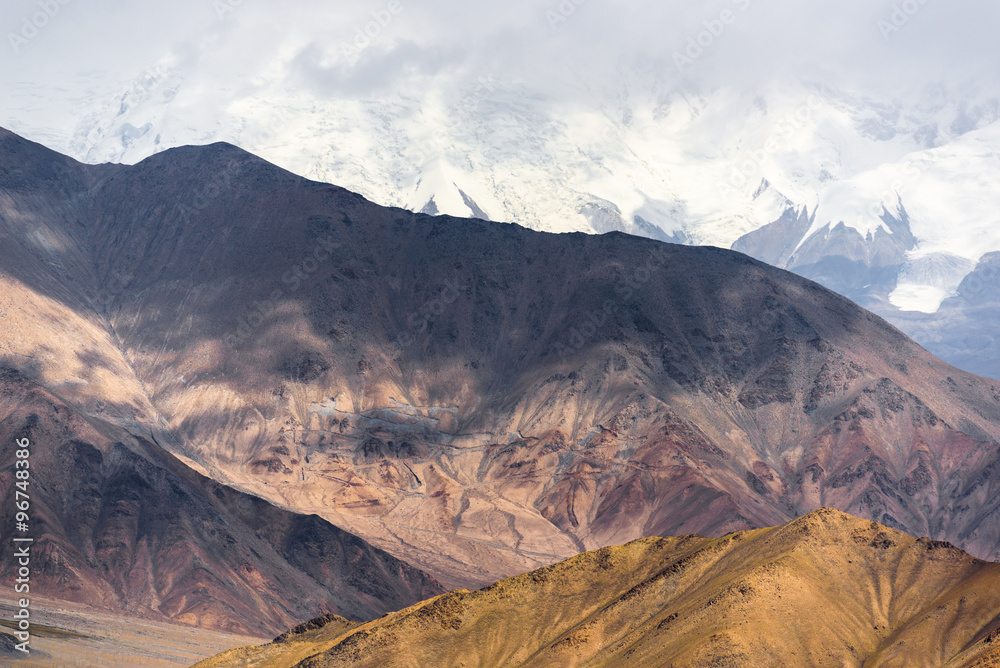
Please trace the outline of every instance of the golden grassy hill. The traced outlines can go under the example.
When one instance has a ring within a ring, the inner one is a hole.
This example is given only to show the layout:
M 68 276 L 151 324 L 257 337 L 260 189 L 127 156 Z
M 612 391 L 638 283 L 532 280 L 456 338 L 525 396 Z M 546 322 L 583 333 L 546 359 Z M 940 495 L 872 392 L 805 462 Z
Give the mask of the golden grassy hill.
M 338 619 L 321 628 L 304 629 L 271 645 L 233 650 L 198 664 L 199 668 L 247 666 L 405 666 L 409 667 L 592 666 L 859 666 L 982 668 L 1000 666 L 1000 564 L 978 560 L 947 544 L 911 537 L 879 524 L 824 508 L 779 527 L 742 532 L 715 539 L 699 537 L 651 538 L 586 553 L 546 568 L 502 580 L 480 591 L 456 590 L 356 627 Z

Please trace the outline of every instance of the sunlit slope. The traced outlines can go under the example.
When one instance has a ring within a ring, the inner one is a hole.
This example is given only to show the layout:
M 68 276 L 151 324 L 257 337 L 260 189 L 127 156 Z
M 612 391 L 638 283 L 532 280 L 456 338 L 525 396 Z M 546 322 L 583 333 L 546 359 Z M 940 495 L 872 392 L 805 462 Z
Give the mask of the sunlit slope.
M 9 546 L 17 535 L 15 495 L 24 491 L 13 444 L 18 438 L 30 441 L 29 518 L 31 544 L 29 593 L 33 602 L 39 597 L 89 606 L 92 616 L 111 613 L 153 623 L 171 622 L 253 637 L 266 637 L 300 620 L 330 611 L 362 621 L 411 604 L 445 590 L 427 575 L 315 516 L 296 514 L 203 477 L 157 446 L 155 435 L 137 434 L 76 410 L 29 378 L 0 364 L 0 542 Z M 0 553 L 0 579 L 11 584 L 8 596 L 14 596 L 13 583 L 23 565 L 13 548 Z
M 335 615 L 325 615 L 298 626 L 277 637 L 273 642 L 262 645 L 236 648 L 222 653 L 197 665 L 202 668 L 211 668 L 215 666 L 239 666 L 243 668 L 266 668 L 270 666 L 291 666 L 320 652 L 333 647 L 351 631 L 360 625 Z
M 146 434 L 205 476 L 298 512 L 314 514 L 427 572 L 447 587 L 475 588 L 591 550 L 648 536 L 707 535 L 774 526 L 821 507 L 832 507 L 909 532 L 951 542 L 979 558 L 1000 560 L 1000 384 L 949 367 L 871 313 L 815 284 L 732 251 L 675 245 L 627 235 L 544 234 L 507 224 L 424 215 L 384 208 L 335 186 L 303 180 L 232 146 L 218 144 L 165 151 L 134 166 L 87 166 L 0 130 L 0 312 L 0 360 L 90 415 Z
M 823 508 L 780 527 L 736 533 L 715 540 L 700 537 L 650 538 L 583 554 L 550 567 L 507 579 L 479 591 L 457 590 L 345 632 L 340 627 L 315 641 L 316 654 L 302 660 L 302 645 L 285 654 L 270 653 L 266 663 L 240 663 L 238 651 L 204 662 L 203 666 L 583 666 L 1000 666 L 1000 564 L 977 560 L 949 545 L 910 537 L 882 525 Z

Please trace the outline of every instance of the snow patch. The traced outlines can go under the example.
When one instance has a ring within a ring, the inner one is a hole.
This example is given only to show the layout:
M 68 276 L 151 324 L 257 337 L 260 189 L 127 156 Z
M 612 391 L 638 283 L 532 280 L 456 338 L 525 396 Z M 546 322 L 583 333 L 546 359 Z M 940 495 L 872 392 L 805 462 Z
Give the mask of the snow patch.
M 913 311 L 931 314 L 937 312 L 942 302 L 953 294 L 948 291 L 935 286 L 911 284 L 900 284 L 889 294 L 889 302 L 903 311 Z

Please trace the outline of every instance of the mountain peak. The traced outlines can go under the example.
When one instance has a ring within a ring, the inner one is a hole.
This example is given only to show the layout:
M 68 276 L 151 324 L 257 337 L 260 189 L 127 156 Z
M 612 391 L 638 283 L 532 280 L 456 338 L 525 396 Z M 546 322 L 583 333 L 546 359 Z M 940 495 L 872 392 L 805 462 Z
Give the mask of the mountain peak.
M 163 446 L 227 484 L 342 527 L 422 569 L 447 586 L 475 587 L 591 549 L 653 535 L 718 535 L 786 522 L 819 506 L 830 506 L 918 535 L 928 532 L 986 559 L 1000 554 L 997 483 L 1000 434 L 1000 388 L 941 363 L 883 320 L 815 283 L 729 250 L 675 245 L 623 234 L 549 234 L 489 221 L 427 216 L 378 206 L 342 188 L 303 180 L 227 145 L 180 149 L 125 167 L 68 197 L 64 189 L 19 199 L 20 245 L 0 245 L 3 297 L 19 304 L 17 323 L 1 318 L 9 361 L 41 379 L 84 412 L 128 426 L 154 425 Z
M 456 591 L 426 601 L 355 629 L 336 628 L 322 637 L 309 638 L 294 648 L 266 646 L 233 650 L 199 664 L 199 668 L 223 668 L 242 664 L 248 658 L 282 665 L 294 656 L 301 666 L 454 665 L 539 666 L 579 664 L 733 666 L 889 663 L 904 665 L 923 662 L 932 654 L 952 666 L 986 666 L 1000 660 L 1000 627 L 992 594 L 1000 585 L 1000 564 L 979 562 L 956 550 L 944 552 L 882 525 L 823 508 L 778 528 L 748 531 L 716 539 L 697 537 L 646 539 L 582 554 L 559 564 L 505 580 L 476 592 Z M 788 633 L 788 619 L 796 620 L 795 633 Z

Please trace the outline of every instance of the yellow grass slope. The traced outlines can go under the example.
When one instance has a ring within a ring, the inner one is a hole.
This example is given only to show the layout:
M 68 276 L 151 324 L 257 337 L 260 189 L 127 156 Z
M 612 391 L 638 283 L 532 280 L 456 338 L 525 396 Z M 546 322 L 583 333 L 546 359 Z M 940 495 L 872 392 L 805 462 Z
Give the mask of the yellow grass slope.
M 229 650 L 197 664 L 198 668 L 226 667 L 255 668 L 265 668 L 269 666 L 292 666 L 299 662 L 335 645 L 336 641 L 358 625 L 342 617 L 330 614 L 307 622 L 283 634 L 270 643 L 264 645 L 241 647 Z
M 696 537 L 644 539 L 587 553 L 524 575 L 508 578 L 480 591 L 457 590 L 354 628 L 339 623 L 301 636 L 301 640 L 237 650 L 207 661 L 198 666 L 299 666 L 311 668 L 342 666 L 473 667 L 552 666 L 815 666 L 987 668 L 1000 665 L 1000 564 L 977 560 L 949 545 L 911 537 L 881 525 L 824 508 L 777 528 L 743 532 L 716 539 Z

